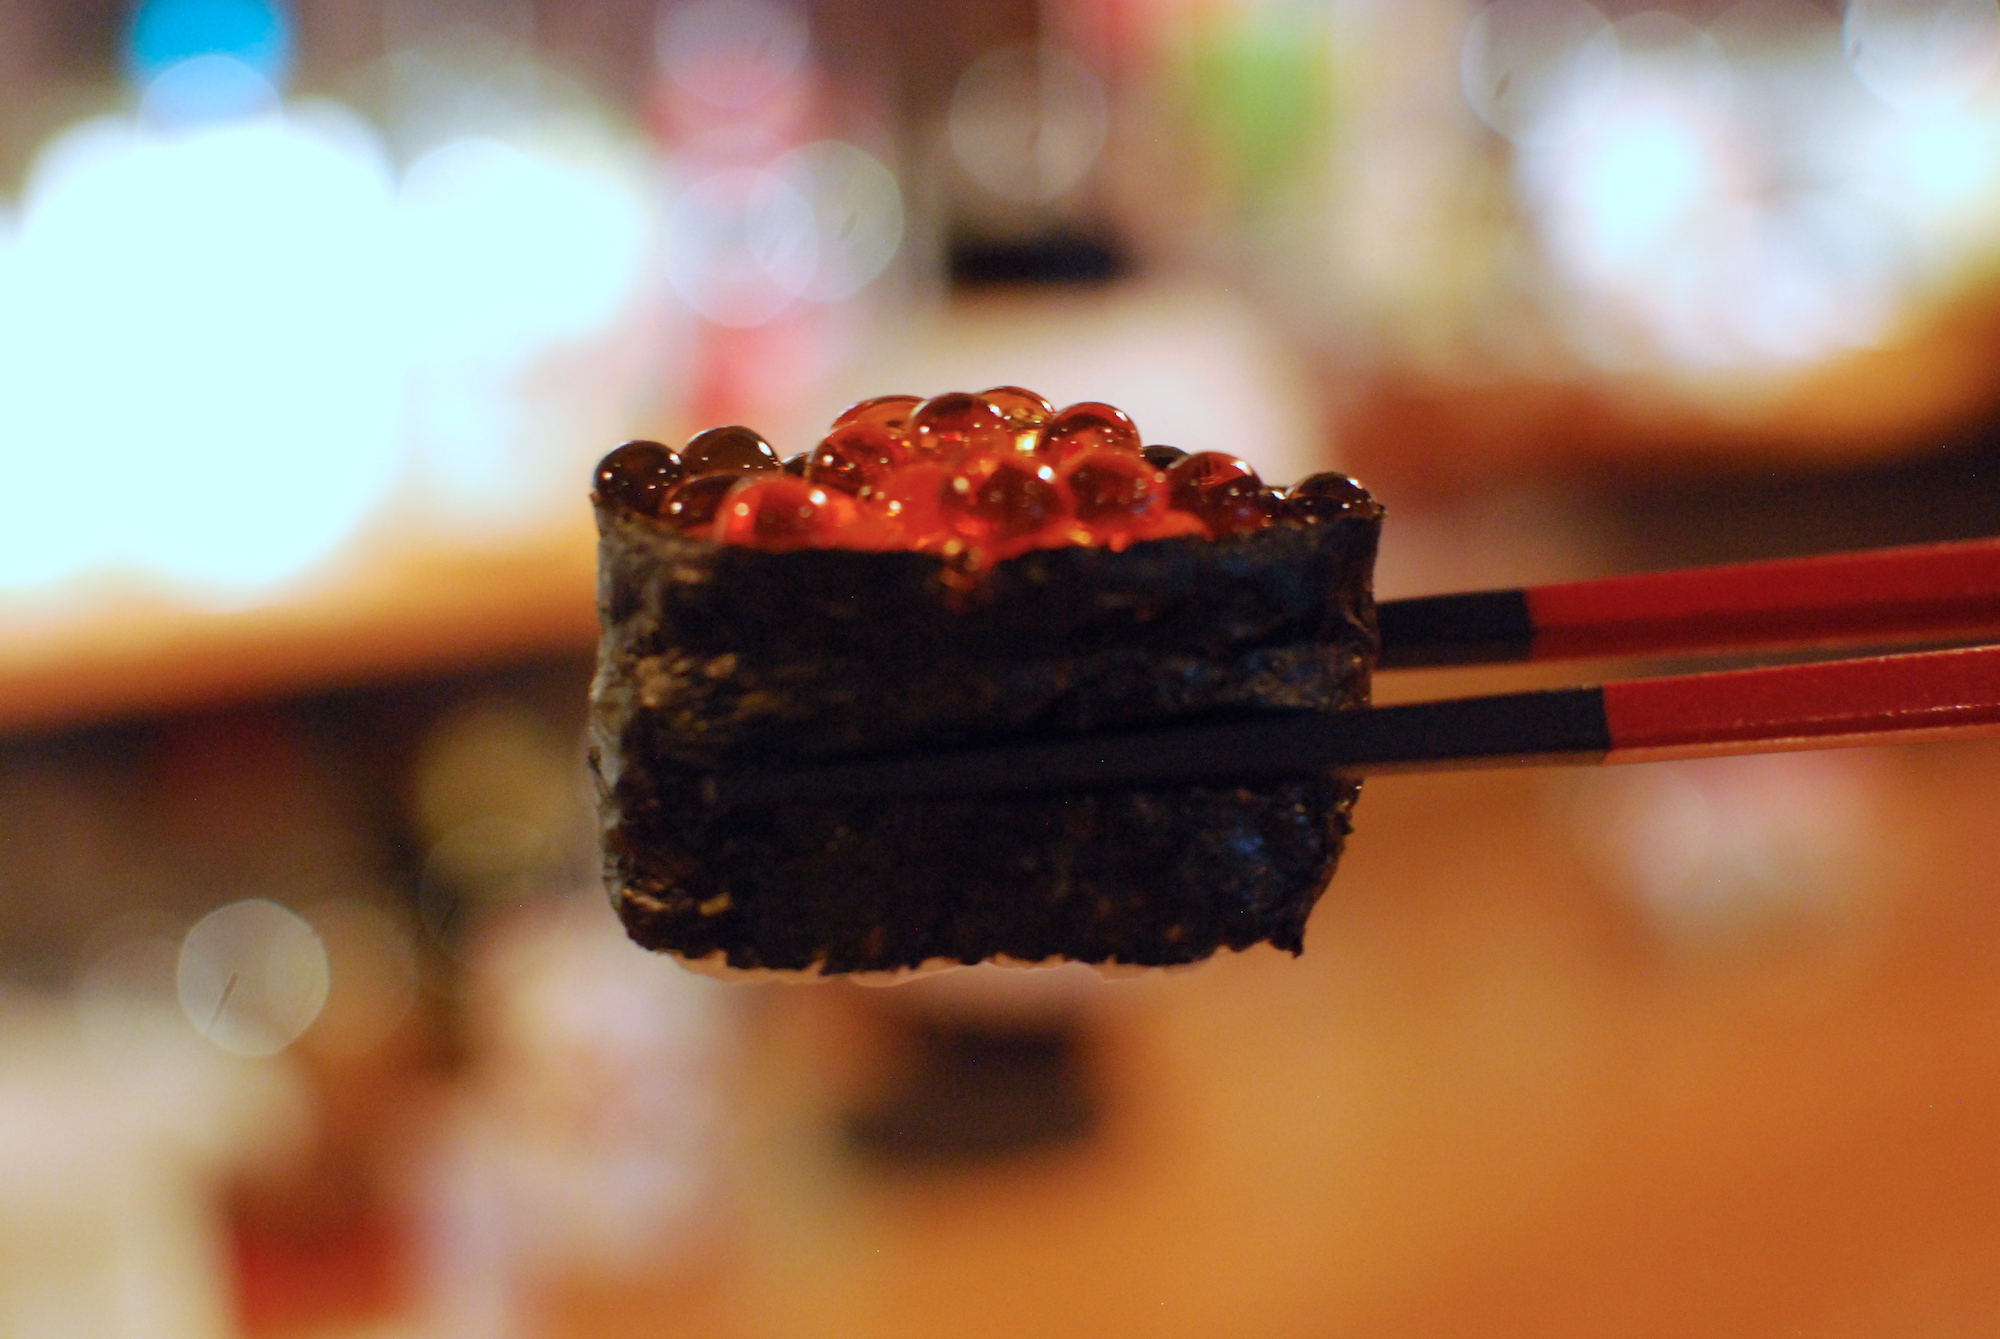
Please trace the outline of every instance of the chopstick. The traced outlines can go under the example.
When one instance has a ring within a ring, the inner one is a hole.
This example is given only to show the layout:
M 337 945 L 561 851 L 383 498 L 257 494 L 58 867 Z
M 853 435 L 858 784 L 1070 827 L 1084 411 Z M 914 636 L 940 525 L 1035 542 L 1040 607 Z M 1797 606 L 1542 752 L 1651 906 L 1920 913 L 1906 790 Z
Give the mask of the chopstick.
M 1337 772 L 1360 774 L 1542 764 L 1607 764 L 2000 735 L 2000 645 L 1706 674 L 1334 712 L 1283 712 L 1214 722 L 787 770 L 741 771 L 708 778 L 705 798 L 719 806 L 908 795 L 943 798 L 1193 785 L 1227 785 Z
M 1380 668 L 1393 669 L 1632 655 L 1744 650 L 1803 645 L 1876 645 L 2000 638 L 2000 538 L 1711 567 L 1524 588 L 1384 601 L 1378 608 L 1382 638 Z

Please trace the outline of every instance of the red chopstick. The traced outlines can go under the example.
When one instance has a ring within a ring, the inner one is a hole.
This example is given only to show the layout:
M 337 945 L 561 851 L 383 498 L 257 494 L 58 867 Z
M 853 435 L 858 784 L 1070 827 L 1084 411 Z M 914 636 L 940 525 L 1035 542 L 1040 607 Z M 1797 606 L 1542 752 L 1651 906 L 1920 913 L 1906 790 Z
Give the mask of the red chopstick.
M 1603 761 L 1612 763 L 1876 744 L 1954 740 L 2000 734 L 2000 645 L 1973 648 L 1623 682 L 1601 688 L 1611 747 Z
M 891 794 L 939 798 L 1188 785 L 1219 785 L 1338 772 L 1361 774 L 1551 763 L 1596 764 L 2000 736 L 2000 645 L 1331 712 L 1287 712 L 1223 721 L 778 771 L 743 771 L 710 778 L 707 795 L 714 803 L 847 802 Z
M 1651 654 L 1689 653 L 1805 645 L 1877 645 L 2000 639 L 2000 538 L 1655 573 L 1543 586 L 1387 601 L 1380 605 L 1383 669 Z

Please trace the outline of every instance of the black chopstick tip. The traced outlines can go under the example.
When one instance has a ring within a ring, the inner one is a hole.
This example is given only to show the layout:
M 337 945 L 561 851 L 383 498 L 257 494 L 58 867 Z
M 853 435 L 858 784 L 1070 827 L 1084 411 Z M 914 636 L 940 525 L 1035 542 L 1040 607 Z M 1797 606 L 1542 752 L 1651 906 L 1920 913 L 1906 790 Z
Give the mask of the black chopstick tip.
M 1525 591 L 1511 589 L 1409 598 L 1383 602 L 1376 607 L 1382 645 L 1377 663 L 1381 669 L 1427 668 L 1456 665 L 1522 662 L 1532 657 L 1536 631 Z

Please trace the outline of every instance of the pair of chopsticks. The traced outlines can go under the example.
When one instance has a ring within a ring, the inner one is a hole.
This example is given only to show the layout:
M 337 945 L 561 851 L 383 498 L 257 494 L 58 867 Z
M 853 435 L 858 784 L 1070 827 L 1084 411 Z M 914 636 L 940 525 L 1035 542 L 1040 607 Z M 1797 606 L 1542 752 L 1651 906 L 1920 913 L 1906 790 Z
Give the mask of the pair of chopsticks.
M 714 799 L 727 803 L 908 794 L 967 796 L 1266 780 L 1336 771 L 1357 774 L 1517 765 L 1618 763 L 2000 735 L 2000 644 L 1673 677 L 1334 712 L 1286 712 L 1093 736 L 777 771 L 738 772 L 712 780 Z M 1733 653 L 1792 647 L 1886 646 L 2000 638 L 2000 538 L 1706 568 L 1527 588 L 1403 599 L 1380 604 L 1381 669 L 1404 669 L 1632 655 Z

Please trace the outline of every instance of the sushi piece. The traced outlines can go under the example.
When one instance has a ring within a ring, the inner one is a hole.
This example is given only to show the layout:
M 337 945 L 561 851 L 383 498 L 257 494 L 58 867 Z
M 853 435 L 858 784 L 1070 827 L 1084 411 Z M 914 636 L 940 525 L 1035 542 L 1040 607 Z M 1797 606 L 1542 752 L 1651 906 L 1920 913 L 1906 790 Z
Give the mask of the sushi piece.
M 858 406 L 796 467 L 750 448 L 748 429 L 711 429 L 678 453 L 654 443 L 627 444 L 598 468 L 601 646 L 591 714 L 608 886 L 634 940 L 710 969 L 807 974 L 880 973 L 989 960 L 1166 966 L 1264 942 L 1299 953 L 1306 919 L 1336 865 L 1359 783 L 1332 775 L 1270 783 L 944 800 L 917 796 L 735 807 L 715 802 L 711 779 L 736 769 L 786 767 L 1275 709 L 1363 707 L 1377 647 L 1371 581 L 1382 508 L 1343 475 L 1316 475 L 1281 497 L 1235 457 L 1141 445 L 1127 418 L 1105 405 L 1054 407 L 1014 387 L 976 396 L 888 397 Z M 736 434 L 731 451 L 715 450 L 714 433 Z

